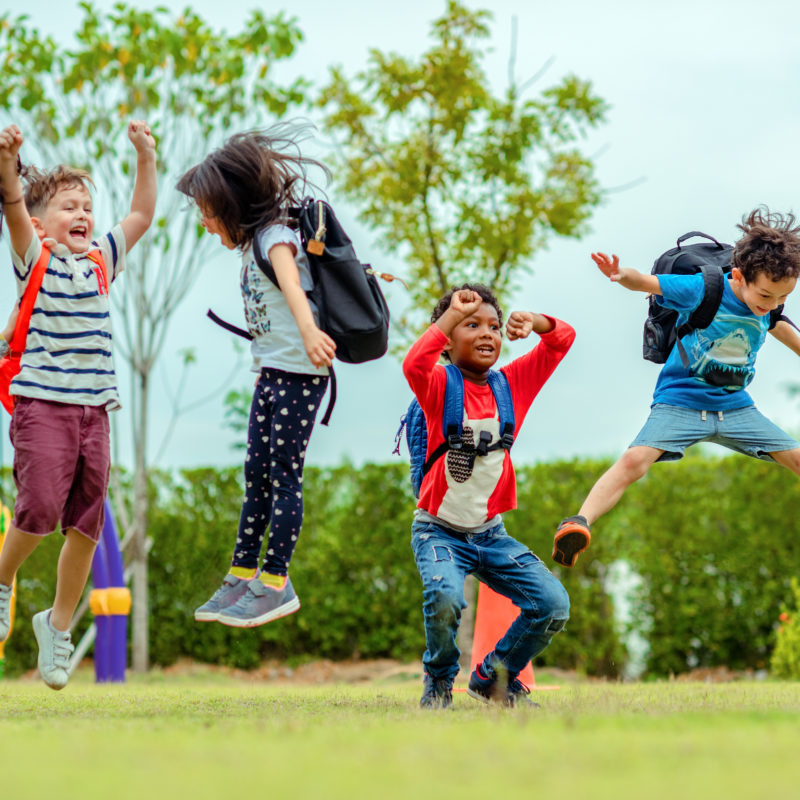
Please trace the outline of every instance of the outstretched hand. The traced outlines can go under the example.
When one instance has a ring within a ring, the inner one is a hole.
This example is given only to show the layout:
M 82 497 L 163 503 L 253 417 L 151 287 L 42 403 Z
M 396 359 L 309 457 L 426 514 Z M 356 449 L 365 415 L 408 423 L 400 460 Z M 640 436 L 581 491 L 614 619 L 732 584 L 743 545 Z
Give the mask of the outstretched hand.
M 144 120 L 133 120 L 129 123 L 128 130 L 128 135 L 137 152 L 141 152 L 155 149 L 156 144 L 151 132 L 150 128 Z
M 622 273 L 619 266 L 619 258 L 615 254 L 610 257 L 604 253 L 599 252 L 591 254 L 591 258 L 599 268 L 611 281 L 618 282 L 622 277 Z

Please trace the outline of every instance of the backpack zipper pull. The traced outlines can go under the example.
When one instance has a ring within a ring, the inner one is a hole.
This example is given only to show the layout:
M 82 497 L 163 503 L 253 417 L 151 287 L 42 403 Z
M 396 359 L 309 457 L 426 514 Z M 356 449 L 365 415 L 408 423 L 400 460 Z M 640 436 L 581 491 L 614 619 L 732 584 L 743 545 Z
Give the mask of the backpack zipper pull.
M 308 242 L 307 251 L 313 255 L 320 256 L 324 253 L 325 247 L 323 239 L 327 230 L 325 224 L 325 215 L 323 203 L 319 200 L 318 205 L 318 227 L 313 239 Z

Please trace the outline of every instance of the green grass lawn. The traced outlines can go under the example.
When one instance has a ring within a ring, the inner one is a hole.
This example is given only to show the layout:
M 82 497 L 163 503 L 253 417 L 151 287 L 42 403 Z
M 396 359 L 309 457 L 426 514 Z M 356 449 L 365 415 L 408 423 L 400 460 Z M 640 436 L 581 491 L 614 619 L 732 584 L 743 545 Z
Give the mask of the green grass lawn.
M 124 685 L 95 685 L 81 674 L 60 694 L 32 681 L 0 681 L 0 796 L 9 800 L 95 798 L 150 800 L 204 798 L 362 798 L 426 800 L 514 797 L 527 798 L 800 798 L 800 684 L 770 682 L 613 684 L 573 683 L 534 696 L 543 709 L 532 711 L 488 708 L 459 693 L 450 712 L 423 712 L 416 707 L 420 686 L 407 680 L 364 685 L 300 687 L 220 679 L 201 682 L 194 678 L 132 679 Z

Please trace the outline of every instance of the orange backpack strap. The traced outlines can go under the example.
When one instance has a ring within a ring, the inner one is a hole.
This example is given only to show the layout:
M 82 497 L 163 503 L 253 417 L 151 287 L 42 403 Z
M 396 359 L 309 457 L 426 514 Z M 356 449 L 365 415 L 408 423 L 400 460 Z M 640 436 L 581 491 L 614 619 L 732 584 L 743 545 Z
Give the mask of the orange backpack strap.
M 19 312 L 9 346 L 9 351 L 6 356 L 0 359 L 0 402 L 9 413 L 13 413 L 16 398 L 10 395 L 10 384 L 20 370 L 21 358 L 25 350 L 32 311 L 51 257 L 50 250 L 43 245 L 41 255 L 32 269 L 30 278 L 19 304 Z
M 97 265 L 99 269 L 94 270 L 98 280 L 99 292 L 102 295 L 109 295 L 109 287 L 107 270 L 100 250 L 96 249 L 88 252 L 87 257 Z
M 31 276 L 20 301 L 19 313 L 11 340 L 9 344 L 10 351 L 8 356 L 20 358 L 25 349 L 30 320 L 37 296 L 41 287 L 42 281 L 51 257 L 50 251 L 46 246 L 42 246 L 40 257 L 32 269 Z

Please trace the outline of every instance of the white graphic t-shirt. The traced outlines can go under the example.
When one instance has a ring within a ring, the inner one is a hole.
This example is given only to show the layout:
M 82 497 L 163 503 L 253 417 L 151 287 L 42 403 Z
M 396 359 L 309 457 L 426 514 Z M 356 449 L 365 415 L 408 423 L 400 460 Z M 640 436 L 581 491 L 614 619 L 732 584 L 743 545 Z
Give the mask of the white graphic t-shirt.
M 242 253 L 241 286 L 247 327 L 252 336 L 251 351 L 253 358 L 252 370 L 257 372 L 266 367 L 302 374 L 329 375 L 328 367 L 316 368 L 307 356 L 299 330 L 283 294 L 267 277 L 258 266 L 253 255 L 252 245 Z M 268 259 L 269 250 L 277 244 L 286 244 L 292 249 L 299 272 L 301 287 L 308 292 L 313 286 L 307 258 L 296 231 L 284 225 L 276 224 L 266 228 L 258 234 L 261 251 Z M 316 313 L 316 308 L 311 304 L 312 312 Z

